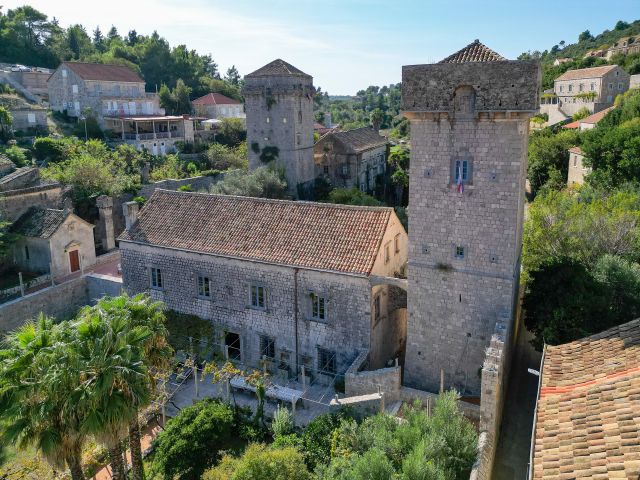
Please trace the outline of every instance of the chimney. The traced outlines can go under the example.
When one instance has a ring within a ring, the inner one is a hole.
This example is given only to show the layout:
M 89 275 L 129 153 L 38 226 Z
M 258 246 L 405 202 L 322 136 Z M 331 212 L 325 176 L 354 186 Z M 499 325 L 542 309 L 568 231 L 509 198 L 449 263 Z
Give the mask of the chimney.
M 113 200 L 110 196 L 102 195 L 96 198 L 96 202 L 99 213 L 100 230 L 102 246 L 104 250 L 109 251 L 115 248 L 115 241 L 113 219 Z
M 130 201 L 132 202 L 127 202 L 123 204 L 123 212 L 125 219 L 125 227 L 128 231 L 136 221 L 138 217 L 139 208 L 139 204 L 134 201 Z
M 145 184 L 149 183 L 150 175 L 150 164 L 149 162 L 145 162 L 141 168 L 141 184 Z

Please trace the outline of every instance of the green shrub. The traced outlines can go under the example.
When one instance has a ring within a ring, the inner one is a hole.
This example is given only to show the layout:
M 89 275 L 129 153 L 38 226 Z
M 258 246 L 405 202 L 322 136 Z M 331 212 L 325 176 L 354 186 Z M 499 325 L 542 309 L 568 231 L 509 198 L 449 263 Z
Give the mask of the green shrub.
M 304 463 L 302 455 L 294 448 L 273 449 L 259 444 L 254 444 L 249 446 L 242 456 L 238 458 L 225 455 L 218 466 L 206 472 L 203 476 L 202 480 L 311 480 L 311 476 Z
M 5 149 L 4 153 L 16 166 L 21 167 L 26 166 L 29 162 L 25 149 L 21 148 L 16 145 L 13 145 L 6 149 Z
M 285 407 L 279 406 L 275 413 L 272 421 L 271 428 L 273 432 L 274 438 L 276 438 L 289 435 L 294 432 L 294 426 L 293 417 L 290 411 Z
M 47 160 L 56 163 L 64 159 L 64 156 L 70 145 L 70 141 L 66 139 L 57 139 L 50 137 L 39 137 L 34 141 L 33 150 L 35 158 L 40 161 Z
M 219 452 L 224 449 L 231 441 L 233 435 L 234 413 L 230 407 L 215 400 L 207 399 L 182 409 L 176 417 L 168 421 L 164 430 L 159 433 L 153 443 L 154 450 L 153 469 L 167 480 L 177 477 L 186 480 L 198 480 L 206 469 L 216 464 Z

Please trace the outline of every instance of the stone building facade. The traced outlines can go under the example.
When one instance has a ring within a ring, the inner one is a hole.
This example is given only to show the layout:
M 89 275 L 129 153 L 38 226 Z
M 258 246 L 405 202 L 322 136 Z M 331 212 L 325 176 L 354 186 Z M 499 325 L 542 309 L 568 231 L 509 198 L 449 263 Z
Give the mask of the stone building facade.
M 245 76 L 244 95 L 247 129 L 247 140 L 250 169 L 255 169 L 272 161 L 284 168 L 290 194 L 294 196 L 306 196 L 304 192 L 311 188 L 314 177 L 314 162 L 313 157 L 314 137 L 313 97 L 315 93 L 312 77 L 284 61 L 278 59 Z
M 584 165 L 584 154 L 580 147 L 573 147 L 569 149 L 569 161 L 567 185 L 569 186 L 574 185 L 583 185 L 585 176 L 591 173 L 591 168 Z
M 96 263 L 96 259 L 93 235 L 93 226 L 69 211 L 36 207 L 32 207 L 19 218 L 11 227 L 11 232 L 19 235 L 18 239 L 12 247 L 12 257 L 14 265 L 26 271 L 41 273 L 52 273 L 53 277 L 62 277 L 79 271 Z
M 389 324 L 399 320 L 393 287 L 383 282 L 372 285 L 372 278 L 389 278 L 402 269 L 406 261 L 407 236 L 392 208 L 358 207 L 156 190 L 138 214 L 137 208 L 127 209 L 129 227 L 120 238 L 124 286 L 131 294 L 146 291 L 172 309 L 210 320 L 216 327 L 216 338 L 210 340 L 221 350 L 227 347 L 231 356 L 249 365 L 256 365 L 264 355 L 274 366 L 293 378 L 305 367 L 306 373 L 322 383 L 344 372 L 363 348 L 373 352 L 374 369 L 399 356 L 405 338 L 394 338 L 393 332 L 404 333 L 403 327 Z
M 324 176 L 333 186 L 344 188 L 357 188 L 370 194 L 376 187 L 376 176 L 384 174 L 386 169 L 387 147 L 387 140 L 370 127 L 365 127 L 341 132 L 330 132 L 321 137 L 314 147 L 315 176 Z
M 601 66 L 575 70 L 569 70 L 554 80 L 554 92 L 558 99 L 558 108 L 567 116 L 571 116 L 581 109 L 586 107 L 592 114 L 612 106 L 616 96 L 625 92 L 629 89 L 630 77 L 623 69 L 616 65 Z
M 164 115 L 164 109 L 160 108 L 158 94 L 145 92 L 145 82 L 141 77 L 126 66 L 75 62 L 63 62 L 47 80 L 50 108 L 55 111 L 65 112 L 72 117 L 79 117 L 84 114 L 85 110 L 89 109 L 102 125 L 104 117 L 114 117 L 134 115 Z
M 454 387 L 464 393 L 478 394 L 480 387 L 480 372 L 496 321 L 512 321 L 517 296 L 521 248 L 529 118 L 538 108 L 540 77 L 539 65 L 534 62 L 508 61 L 477 41 L 437 64 L 403 66 L 403 114 L 411 120 L 412 154 L 410 169 L 408 301 L 407 342 L 404 384 L 415 388 L 438 391 L 443 372 L 445 389 Z

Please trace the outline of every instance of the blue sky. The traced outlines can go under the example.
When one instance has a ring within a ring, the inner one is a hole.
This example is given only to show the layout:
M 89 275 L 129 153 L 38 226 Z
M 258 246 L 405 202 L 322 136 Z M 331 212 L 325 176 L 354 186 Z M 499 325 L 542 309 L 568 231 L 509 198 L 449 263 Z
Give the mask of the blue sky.
M 573 44 L 582 30 L 589 29 L 593 34 L 612 27 L 618 19 L 630 21 L 640 18 L 640 0 L 613 0 L 609 2 L 590 0 L 510 0 L 385 0 L 224 0 L 57 0 L 39 0 L 23 1 L 3 0 L 4 10 L 27 3 L 60 21 L 63 26 L 80 22 L 92 31 L 98 24 L 104 33 L 114 24 L 122 34 L 133 28 L 143 35 L 156 30 L 173 45 L 183 43 L 201 53 L 210 53 L 223 71 L 234 63 L 243 75 L 276 58 L 283 58 L 314 77 L 314 84 L 331 94 L 353 94 L 369 85 L 379 85 L 400 82 L 402 65 L 436 61 L 461 48 L 477 38 L 507 58 L 514 58 L 525 50 L 547 49 L 562 40 Z

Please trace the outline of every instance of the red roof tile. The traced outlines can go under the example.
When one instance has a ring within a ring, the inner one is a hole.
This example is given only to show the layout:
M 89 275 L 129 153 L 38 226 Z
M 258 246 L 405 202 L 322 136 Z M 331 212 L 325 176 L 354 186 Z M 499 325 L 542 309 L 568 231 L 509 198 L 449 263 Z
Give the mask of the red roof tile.
M 138 74 L 126 66 L 118 65 L 74 62 L 65 62 L 62 64 L 72 70 L 84 80 L 95 80 L 139 83 L 144 81 Z
M 385 207 L 364 207 L 308 202 L 277 200 L 161 190 L 156 190 L 144 206 L 132 228 L 121 235 L 120 240 L 246 259 L 278 264 L 364 275 L 368 275 L 372 268 L 393 210 Z
M 225 96 L 219 93 L 209 93 L 192 101 L 192 105 L 212 105 L 237 104 L 242 103 L 238 101 Z
M 462 49 L 437 63 L 456 63 L 479 62 L 483 62 L 504 61 L 507 59 L 490 49 L 476 39 L 476 40 Z
M 603 66 L 595 67 L 573 70 L 569 70 L 556 79 L 556 81 L 561 80 L 574 80 L 588 78 L 597 78 L 601 77 L 610 71 L 616 68 L 618 65 L 607 65 Z
M 593 114 L 578 121 L 581 123 L 596 124 L 614 108 L 613 106 Z
M 638 480 L 640 473 L 640 318 L 589 337 L 562 345 L 546 347 L 541 374 L 541 388 L 537 406 L 533 453 L 533 479 L 622 478 Z

